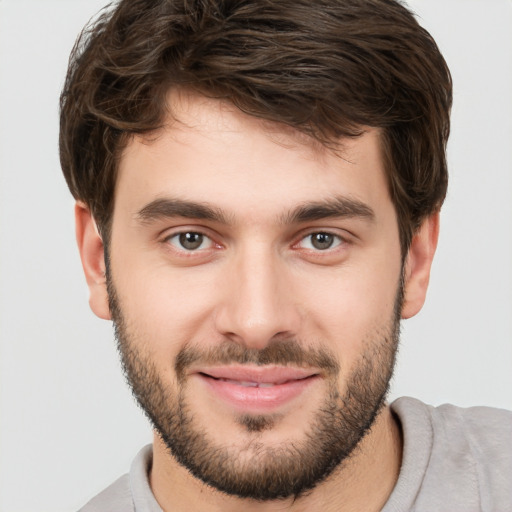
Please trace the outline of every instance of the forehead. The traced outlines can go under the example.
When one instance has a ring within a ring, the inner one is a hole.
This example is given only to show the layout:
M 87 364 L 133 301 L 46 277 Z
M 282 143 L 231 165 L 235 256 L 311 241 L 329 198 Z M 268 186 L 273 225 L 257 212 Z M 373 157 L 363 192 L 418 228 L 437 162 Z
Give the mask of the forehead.
M 306 135 L 288 127 L 246 115 L 229 103 L 183 92 L 173 92 L 168 99 L 168 115 L 163 127 L 149 136 L 135 136 L 128 143 L 121 156 L 116 189 L 116 205 L 121 203 L 132 209 L 139 208 L 148 201 L 169 196 L 190 200 L 212 203 L 234 214 L 260 210 L 276 213 L 301 202 L 319 201 L 332 196 L 345 196 L 374 205 L 390 201 L 380 146 L 380 132 L 375 129 L 367 129 L 360 137 L 340 141 L 336 151 L 327 148 Z

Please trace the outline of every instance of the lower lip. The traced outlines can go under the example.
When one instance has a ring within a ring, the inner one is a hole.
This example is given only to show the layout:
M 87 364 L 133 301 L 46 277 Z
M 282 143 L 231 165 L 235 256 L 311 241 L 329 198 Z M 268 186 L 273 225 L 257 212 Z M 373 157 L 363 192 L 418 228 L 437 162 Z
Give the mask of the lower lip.
M 260 412 L 268 412 L 281 406 L 291 401 L 307 390 L 319 377 L 313 376 L 298 380 L 293 380 L 270 387 L 258 387 L 244 386 L 231 382 L 212 378 L 202 374 L 199 374 L 200 379 L 208 386 L 215 396 L 219 397 L 241 411 Z

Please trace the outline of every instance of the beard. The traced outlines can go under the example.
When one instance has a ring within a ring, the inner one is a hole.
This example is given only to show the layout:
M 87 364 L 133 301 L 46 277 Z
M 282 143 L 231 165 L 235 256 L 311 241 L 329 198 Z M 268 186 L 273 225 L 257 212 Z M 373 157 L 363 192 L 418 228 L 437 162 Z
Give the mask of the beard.
M 402 281 L 398 287 L 393 314 L 388 324 L 376 329 L 361 342 L 363 350 L 354 368 L 347 377 L 343 394 L 338 389 L 339 374 L 342 370 L 334 354 L 325 348 L 309 348 L 294 340 L 274 339 L 263 349 L 249 349 L 228 339 L 214 347 L 204 348 L 186 345 L 179 352 L 174 363 L 177 387 L 164 382 L 151 355 L 150 340 L 139 338 L 129 326 L 125 318 L 111 278 L 107 272 L 110 308 L 117 342 L 125 375 L 135 398 L 166 445 L 172 457 L 202 482 L 228 495 L 261 501 L 299 497 L 322 482 L 335 470 L 348 461 L 360 442 L 369 431 L 386 400 L 398 345 L 403 294 Z M 193 397 L 187 396 L 187 370 L 193 363 L 210 364 L 245 364 L 311 367 L 323 370 L 328 390 L 311 423 L 305 426 L 302 440 L 285 440 L 276 445 L 269 445 L 261 442 L 261 432 L 274 428 L 276 418 L 272 415 L 247 414 L 238 416 L 235 422 L 249 435 L 245 446 L 235 446 L 226 441 L 223 445 L 210 438 L 208 430 L 216 426 L 202 427 L 191 409 Z

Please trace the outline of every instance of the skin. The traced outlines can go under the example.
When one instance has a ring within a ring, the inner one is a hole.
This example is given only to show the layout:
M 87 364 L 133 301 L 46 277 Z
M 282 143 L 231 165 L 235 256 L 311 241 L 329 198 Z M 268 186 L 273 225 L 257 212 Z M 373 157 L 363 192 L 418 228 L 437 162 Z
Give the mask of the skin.
M 156 366 L 159 375 L 172 390 L 178 385 L 173 362 L 180 349 L 189 344 L 201 347 L 215 346 L 227 339 L 248 348 L 263 349 L 276 338 L 300 340 L 309 347 L 320 345 L 335 355 L 342 368 L 336 385 L 342 394 L 350 371 L 356 366 L 368 340 L 389 329 L 402 268 L 396 213 L 389 195 L 380 150 L 378 130 L 369 129 L 358 139 L 343 141 L 342 152 L 335 154 L 288 128 L 267 123 L 241 113 L 226 103 L 176 91 L 168 97 L 172 115 L 164 128 L 150 138 L 133 137 L 122 154 L 116 186 L 110 252 L 112 277 L 128 328 Z M 244 500 L 217 492 L 190 475 L 169 454 L 159 436 L 155 433 L 153 466 L 149 480 L 156 498 L 164 510 L 228 511 L 233 510 L 381 510 L 398 478 L 401 456 L 400 428 L 386 405 L 347 463 L 303 497 L 269 502 Z M 187 391 L 196 421 L 217 442 L 243 448 L 254 436 L 266 446 L 276 446 L 291 439 L 300 440 L 326 394 L 325 380 L 319 377 L 300 396 L 278 407 L 273 427 L 260 433 L 250 433 L 239 425 L 235 408 L 210 392 L 191 374 Z M 405 262 L 402 319 L 415 315 L 423 306 L 438 235 L 438 214 L 426 219 L 415 234 Z M 88 208 L 79 202 L 76 208 L 77 239 L 90 292 L 90 307 L 100 318 L 111 319 L 105 276 L 104 247 Z M 224 219 L 213 220 L 166 215 L 142 220 L 139 212 L 156 200 L 169 198 L 205 204 L 223 212 Z M 328 216 L 312 220 L 291 219 L 289 214 L 305 204 L 329 202 L 334 197 L 356 201 L 368 208 L 372 215 Z M 202 232 L 209 238 L 199 250 L 186 252 L 180 245 L 177 233 Z M 325 251 L 311 246 L 311 233 L 333 233 L 335 244 Z

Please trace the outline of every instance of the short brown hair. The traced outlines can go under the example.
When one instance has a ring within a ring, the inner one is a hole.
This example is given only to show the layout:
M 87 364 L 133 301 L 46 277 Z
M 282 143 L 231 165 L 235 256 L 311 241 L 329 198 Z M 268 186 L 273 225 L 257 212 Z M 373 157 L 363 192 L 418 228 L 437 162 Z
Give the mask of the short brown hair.
M 97 20 L 84 29 L 71 54 L 68 73 L 61 97 L 60 154 L 62 168 L 72 195 L 87 204 L 96 220 L 104 237 L 109 237 L 118 158 L 130 135 L 151 132 L 162 125 L 166 112 L 166 94 L 174 87 L 187 88 L 209 96 L 227 100 L 249 115 L 288 125 L 327 145 L 345 137 L 357 137 L 368 125 L 382 130 L 382 145 L 391 196 L 397 212 L 402 250 L 405 255 L 413 234 L 423 219 L 439 209 L 445 197 L 447 184 L 446 150 L 452 94 L 450 72 L 435 42 L 404 5 L 394 0 L 122 0 L 117 5 L 102 12 Z

